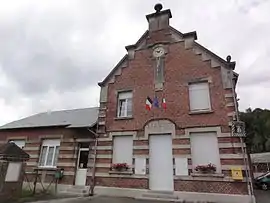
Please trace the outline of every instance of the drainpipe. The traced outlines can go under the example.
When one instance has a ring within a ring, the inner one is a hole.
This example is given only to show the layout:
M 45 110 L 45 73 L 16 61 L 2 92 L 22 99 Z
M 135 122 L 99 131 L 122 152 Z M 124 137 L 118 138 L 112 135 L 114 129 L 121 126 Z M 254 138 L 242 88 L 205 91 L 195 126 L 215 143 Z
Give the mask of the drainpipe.
M 247 181 L 248 193 L 251 198 L 251 202 L 254 202 L 252 196 L 254 193 L 251 177 L 250 170 L 247 169 L 250 168 L 249 162 L 246 156 L 247 155 L 248 157 L 248 155 L 243 145 L 244 145 L 243 138 L 241 137 L 240 136 L 241 148 L 243 155 L 244 163 L 246 168 L 245 170 L 247 178 Z M 232 91 L 234 103 L 235 108 L 236 120 L 236 121 L 240 121 L 238 108 L 236 94 L 234 85 L 233 80 L 233 71 L 234 70 L 230 69 L 230 80 L 232 87 Z
M 95 138 L 94 153 L 94 157 L 92 169 L 92 173 L 89 189 L 88 195 L 91 196 L 95 195 L 94 194 L 95 180 L 96 164 L 97 152 L 98 138 L 98 134 L 91 130 L 92 129 L 87 128 L 87 130 L 93 134 L 94 134 Z M 98 128 L 98 122 L 97 124 L 97 130 Z M 89 151 L 90 153 L 90 150 Z

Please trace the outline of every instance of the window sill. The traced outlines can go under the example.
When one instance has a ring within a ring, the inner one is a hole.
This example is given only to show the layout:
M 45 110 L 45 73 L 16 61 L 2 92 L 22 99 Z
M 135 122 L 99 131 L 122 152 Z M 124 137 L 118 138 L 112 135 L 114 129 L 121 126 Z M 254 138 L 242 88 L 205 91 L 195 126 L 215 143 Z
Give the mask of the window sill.
M 215 112 L 212 110 L 198 110 L 194 111 L 190 111 L 189 114 L 190 115 L 203 114 L 209 114 Z
M 133 119 L 133 117 L 115 117 L 114 120 L 129 120 Z
M 57 169 L 57 167 L 50 166 L 52 167 L 46 166 L 39 166 L 35 169 L 38 170 L 47 170 L 56 171 Z
M 114 174 L 127 175 L 133 175 L 133 172 L 131 171 L 109 171 L 109 174 Z
M 191 176 L 194 177 L 209 177 L 220 178 L 224 178 L 224 174 L 217 173 L 209 174 L 205 173 L 207 174 L 199 173 L 191 173 Z

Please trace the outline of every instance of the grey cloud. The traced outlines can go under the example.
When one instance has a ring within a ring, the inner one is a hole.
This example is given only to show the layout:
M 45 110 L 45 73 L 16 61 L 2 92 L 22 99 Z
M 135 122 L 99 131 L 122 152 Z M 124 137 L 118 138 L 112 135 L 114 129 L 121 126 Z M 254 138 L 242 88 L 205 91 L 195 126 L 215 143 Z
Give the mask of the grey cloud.
M 51 88 L 61 91 L 76 89 L 89 85 L 96 85 L 98 81 L 106 74 L 102 71 L 109 65 L 109 57 L 106 57 L 106 52 L 102 52 L 102 47 L 97 43 L 100 42 L 99 33 L 103 33 L 106 25 L 105 21 L 101 23 L 97 20 L 90 20 L 89 14 L 87 19 L 82 18 L 77 19 L 72 16 L 61 16 L 58 12 L 53 13 L 50 10 L 42 15 L 37 15 L 29 13 L 23 13 L 12 23 L 4 23 L 0 24 L 0 54 L 0 61 L 3 70 L 11 81 L 17 84 L 19 90 L 26 95 L 37 94 L 42 94 L 47 92 Z M 73 33 L 76 33 L 81 28 L 83 35 L 76 38 L 83 38 L 84 42 L 72 42 Z M 82 62 L 81 57 L 77 57 L 80 53 L 86 57 Z M 104 53 L 104 58 L 101 57 Z
M 7 114 L 12 115 L 14 119 L 34 113 L 50 109 L 77 108 L 98 105 L 99 90 L 96 83 L 103 79 L 126 52 L 123 46 L 135 43 L 148 27 L 145 15 L 154 11 L 153 7 L 157 2 L 153 0 L 149 1 L 142 0 L 134 1 L 119 0 L 115 1 L 101 0 L 96 2 L 83 0 L 57 1 L 49 0 L 38 1 L 30 0 L 23 4 L 18 0 L 18 4 L 14 5 L 3 1 L 0 8 L 0 79 L 5 77 L 5 82 L 0 83 L 0 110 Z M 163 0 L 164 9 L 171 8 L 172 14 L 171 25 L 183 32 L 187 32 L 197 30 L 199 42 L 225 59 L 229 53 L 237 63 L 236 71 L 240 73 L 238 91 L 240 98 L 240 108 L 244 109 L 250 106 L 254 107 L 269 108 L 270 96 L 260 92 L 269 89 L 268 75 L 270 75 L 269 66 L 270 28 L 270 16 L 266 9 L 270 7 L 269 1 L 263 0 L 210 0 L 206 3 L 202 1 L 175 1 Z M 0 122 L 4 123 L 3 117 Z M 5 121 L 10 121 L 11 117 Z

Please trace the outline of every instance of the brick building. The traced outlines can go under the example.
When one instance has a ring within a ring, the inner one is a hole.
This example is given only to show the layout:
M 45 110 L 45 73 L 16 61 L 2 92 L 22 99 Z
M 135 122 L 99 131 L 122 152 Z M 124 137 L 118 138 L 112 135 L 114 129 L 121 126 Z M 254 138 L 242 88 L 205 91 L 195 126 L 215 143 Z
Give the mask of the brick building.
M 240 138 L 231 136 L 230 122 L 234 119 L 236 110 L 234 90 L 237 82 L 238 74 L 234 72 L 235 62 L 231 62 L 228 56 L 226 61 L 196 42 L 197 36 L 196 32 L 182 33 L 170 26 L 169 21 L 172 15 L 170 10 L 162 10 L 162 5 L 155 5 L 156 12 L 146 16 L 149 28 L 135 44 L 126 46 L 127 53 L 117 65 L 99 85 L 101 87 L 99 108 L 86 109 L 47 113 L 26 118 L 6 125 L 0 128 L 0 137 L 2 142 L 13 141 L 19 145 L 24 146 L 26 151 L 30 154 L 30 160 L 27 164 L 27 168 L 30 173 L 35 167 L 64 168 L 64 177 L 59 183 L 63 185 L 74 185 L 87 186 L 94 171 L 95 177 L 95 192 L 102 194 L 111 194 L 115 193 L 128 196 L 135 196 L 142 195 L 151 191 L 169 191 L 180 198 L 218 201 L 220 197 L 229 202 L 249 202 L 245 163 Z M 214 173 L 203 173 L 195 170 L 196 166 L 211 164 L 215 165 L 216 169 Z M 232 178 L 231 171 L 232 167 L 241 168 L 244 178 L 237 181 Z M 111 164 L 127 163 L 130 169 L 122 171 L 114 170 Z M 97 127 L 98 136 L 97 150 L 91 150 L 94 143 L 93 132 Z M 45 169 L 41 177 L 44 182 L 49 182 L 52 175 Z
M 88 160 L 88 154 L 91 159 L 92 147 L 95 137 L 93 133 L 95 131 L 98 114 L 98 108 L 85 108 L 83 109 L 78 109 L 40 113 L 20 120 L 12 122 L 0 127 L 0 144 L 9 142 L 13 142 L 30 155 L 30 159 L 27 161 L 25 170 L 28 181 L 34 182 L 35 174 L 34 169 L 38 168 L 41 169 L 40 174 L 40 180 L 44 183 L 50 183 L 55 176 L 55 170 L 58 168 L 64 169 L 64 177 L 59 182 L 59 184 L 68 185 L 89 185 L 90 177 L 91 173 L 87 173 L 91 163 Z M 64 191 L 67 188 L 63 187 Z
M 97 188 L 110 190 L 110 186 L 116 188 L 134 188 L 155 191 L 178 191 L 180 195 L 184 192 L 194 192 L 207 194 L 215 193 L 231 195 L 235 194 L 244 196 L 248 194 L 245 166 L 240 139 L 236 137 L 231 137 L 230 124 L 234 118 L 236 110 L 234 103 L 234 90 L 237 82 L 238 74 L 234 72 L 235 62 L 231 62 L 230 55 L 224 60 L 196 42 L 197 36 L 196 32 L 182 33 L 170 26 L 169 21 L 172 16 L 170 10 L 162 10 L 162 5 L 155 5 L 156 12 L 146 16 L 149 28 L 135 44 L 126 46 L 127 54 L 99 85 L 101 89 L 99 118 L 98 123 L 99 127 L 98 132 L 100 136 L 98 147 L 98 157 L 96 165 L 96 180 Z M 212 174 L 203 174 L 195 171 L 196 166 L 209 164 L 210 162 L 216 166 L 216 172 Z M 244 179 L 240 181 L 233 180 L 230 169 L 237 166 L 243 170 Z M 127 162 L 132 168 L 123 172 L 112 170 L 111 164 Z

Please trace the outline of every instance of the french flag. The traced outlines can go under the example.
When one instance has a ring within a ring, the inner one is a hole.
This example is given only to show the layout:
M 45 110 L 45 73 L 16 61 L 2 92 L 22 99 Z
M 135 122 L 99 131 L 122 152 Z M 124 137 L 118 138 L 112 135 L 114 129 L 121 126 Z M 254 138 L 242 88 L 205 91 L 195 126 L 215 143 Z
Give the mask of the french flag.
M 150 111 L 152 107 L 153 102 L 150 97 L 147 97 L 146 102 L 146 110 L 149 110 Z
M 163 109 L 166 109 L 167 107 L 166 101 L 164 97 L 162 100 L 162 105 Z

